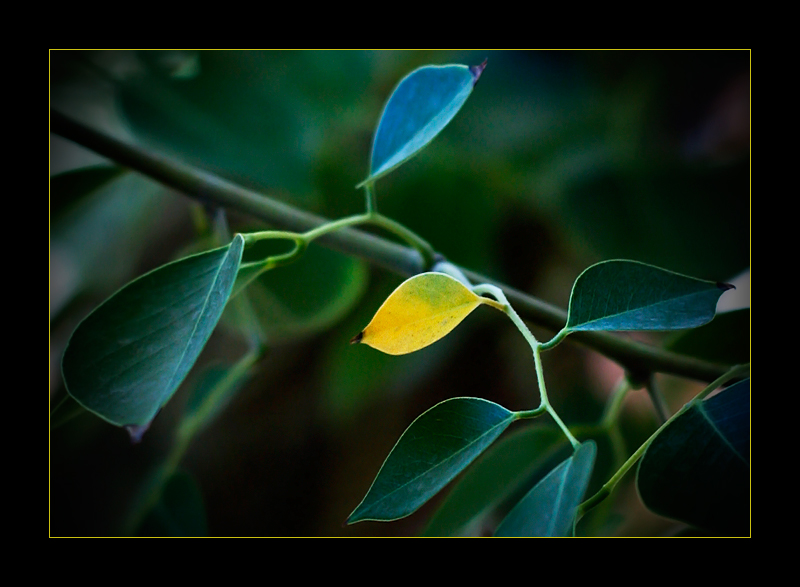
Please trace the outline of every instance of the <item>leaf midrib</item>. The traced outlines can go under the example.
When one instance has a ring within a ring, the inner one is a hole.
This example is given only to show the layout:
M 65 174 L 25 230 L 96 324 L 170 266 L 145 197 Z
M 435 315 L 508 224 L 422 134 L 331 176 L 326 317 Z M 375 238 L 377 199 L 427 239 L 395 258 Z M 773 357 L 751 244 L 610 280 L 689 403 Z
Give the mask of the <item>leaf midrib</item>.
M 475 438 L 470 442 L 457 451 L 453 452 L 449 457 L 439 462 L 439 463 L 410 479 L 378 500 L 372 503 L 366 511 L 372 510 L 398 492 L 419 479 L 427 475 L 451 461 L 457 456 L 476 443 L 498 427 L 505 423 L 506 427 L 512 418 L 513 420 L 513 413 L 489 428 L 483 433 Z
M 187 351 L 195 337 L 198 326 L 203 319 L 211 296 L 217 285 L 222 269 L 226 266 L 231 250 L 232 242 L 221 261 L 201 307 L 198 317 L 184 347 L 179 360 L 176 363 L 175 367 L 168 383 L 164 389 L 171 389 L 174 385 L 175 377 L 184 361 Z

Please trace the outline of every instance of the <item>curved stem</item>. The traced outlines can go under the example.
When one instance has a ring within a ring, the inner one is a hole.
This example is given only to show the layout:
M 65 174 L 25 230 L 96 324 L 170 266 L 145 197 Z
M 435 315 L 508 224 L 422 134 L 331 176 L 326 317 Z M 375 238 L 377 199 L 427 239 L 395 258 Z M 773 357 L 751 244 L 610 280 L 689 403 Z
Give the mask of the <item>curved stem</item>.
M 473 292 L 477 294 L 488 293 L 504 306 L 504 311 L 522 334 L 531 347 L 534 357 L 540 396 L 540 406 L 536 411 L 546 410 L 553 418 L 576 450 L 580 443 L 575 438 L 550 404 L 545 385 L 543 365 L 541 361 L 540 344 L 513 308 L 500 288 L 489 284 L 473 286 Z
M 417 251 L 418 251 L 422 258 L 422 271 L 428 271 L 435 263 L 436 253 L 432 246 L 424 239 L 403 225 L 381 214 L 376 213 L 370 215 L 369 224 L 382 228 L 396 235 Z
M 55 111 L 50 112 L 50 131 L 201 201 L 237 210 L 284 229 L 305 232 L 327 223 L 326 219 L 297 209 L 209 173 L 121 141 L 75 121 Z M 578 332 L 571 335 L 570 340 L 587 346 L 616 361 L 628 370 L 638 372 L 660 372 L 709 382 L 726 372 L 728 366 L 695 359 L 603 332 Z M 346 228 L 319 239 L 324 245 L 355 256 L 404 276 L 417 274 L 430 266 L 422 253 L 357 230 Z M 489 283 L 500 287 L 525 319 L 554 332 L 560 332 L 566 321 L 566 311 L 476 272 L 463 270 L 472 283 Z M 553 341 L 549 341 L 543 350 L 550 348 Z
M 639 459 L 650 445 L 668 425 L 726 382 L 743 376 L 749 373 L 749 365 L 736 365 L 713 382 L 686 404 L 663 424 L 634 452 L 616 472 L 593 496 L 583 502 L 578 508 L 577 519 L 581 518 L 584 514 L 608 497 L 622 478 Z
M 559 344 L 569 335 L 570 331 L 566 328 L 562 328 L 551 340 L 541 344 L 540 346 L 541 350 L 549 350 L 553 348 Z

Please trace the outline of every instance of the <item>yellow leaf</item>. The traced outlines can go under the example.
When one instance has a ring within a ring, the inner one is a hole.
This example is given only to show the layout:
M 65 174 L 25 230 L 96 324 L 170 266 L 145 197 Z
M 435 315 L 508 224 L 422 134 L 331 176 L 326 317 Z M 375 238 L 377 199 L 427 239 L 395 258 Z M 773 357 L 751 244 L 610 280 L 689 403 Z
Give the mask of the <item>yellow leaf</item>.
M 363 343 L 388 354 L 397 355 L 410 353 L 430 345 L 445 336 L 480 304 L 487 304 L 502 311 L 504 306 L 496 301 L 477 295 L 453 277 L 442 273 L 424 273 L 406 280 L 387 298 L 367 327 L 353 339 L 352 343 Z

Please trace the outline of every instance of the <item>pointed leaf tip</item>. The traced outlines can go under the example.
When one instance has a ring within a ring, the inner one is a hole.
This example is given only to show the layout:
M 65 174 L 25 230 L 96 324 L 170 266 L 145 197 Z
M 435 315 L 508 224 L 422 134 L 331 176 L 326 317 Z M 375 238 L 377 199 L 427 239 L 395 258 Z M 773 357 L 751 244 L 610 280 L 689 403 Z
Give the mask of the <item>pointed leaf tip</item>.
M 486 58 L 481 64 L 468 67 L 473 77 L 473 88 L 474 88 L 483 72 L 488 62 L 488 58 Z
M 575 282 L 571 296 L 567 326 L 570 331 L 603 330 L 611 331 L 636 330 L 673 330 L 698 327 L 709 322 L 714 318 L 718 298 L 730 287 L 726 284 L 698 279 L 640 262 L 627 260 L 612 260 L 595 264 L 584 271 Z
M 361 331 L 350 340 L 350 344 L 356 344 L 360 343 L 363 338 L 364 334 L 364 331 Z
M 366 185 L 385 175 L 412 157 L 431 142 L 449 123 L 467 100 L 485 64 L 473 67 L 453 64 L 440 66 L 424 66 L 412 72 L 398 84 L 383 110 L 374 138 L 369 175 L 358 187 Z
M 137 444 L 141 442 L 144 435 L 152 424 L 153 420 L 151 420 L 143 425 L 127 425 L 123 427 L 129 435 L 132 444 Z

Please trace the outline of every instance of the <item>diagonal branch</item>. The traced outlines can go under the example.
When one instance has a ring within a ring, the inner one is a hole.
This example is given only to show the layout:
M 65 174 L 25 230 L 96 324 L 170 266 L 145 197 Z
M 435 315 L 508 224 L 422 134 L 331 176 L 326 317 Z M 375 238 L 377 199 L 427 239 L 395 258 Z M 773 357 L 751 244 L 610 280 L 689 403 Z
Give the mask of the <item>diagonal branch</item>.
M 277 201 L 201 170 L 124 142 L 90 128 L 55 111 L 50 112 L 50 128 L 52 132 L 205 203 L 235 209 L 259 219 L 279 229 L 304 232 L 325 224 L 328 220 Z M 582 332 L 570 335 L 569 340 L 581 343 L 618 362 L 630 372 L 639 373 L 661 372 L 704 381 L 712 381 L 726 372 L 729 367 L 695 359 L 629 340 L 613 334 L 601 332 Z M 411 276 L 426 269 L 418 252 L 356 229 L 346 228 L 319 238 L 320 243 L 344 253 L 355 256 L 404 276 Z M 472 283 L 489 283 L 501 288 L 520 316 L 541 327 L 557 333 L 566 323 L 566 311 L 472 271 L 463 270 Z

